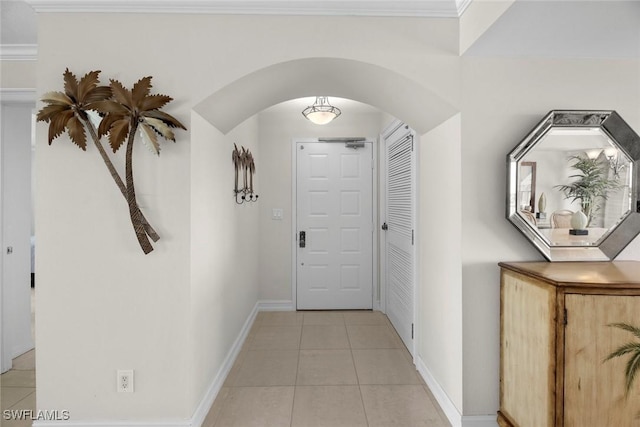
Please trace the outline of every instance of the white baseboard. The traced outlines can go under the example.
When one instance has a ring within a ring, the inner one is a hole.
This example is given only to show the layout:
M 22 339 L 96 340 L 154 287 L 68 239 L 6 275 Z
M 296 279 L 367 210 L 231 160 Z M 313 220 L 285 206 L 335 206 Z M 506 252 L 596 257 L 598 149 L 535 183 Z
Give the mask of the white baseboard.
M 293 301 L 289 300 L 259 300 L 257 304 L 258 308 L 258 311 L 295 311 L 295 307 Z
M 259 302 L 257 302 L 247 318 L 239 334 L 224 360 L 222 365 L 201 401 L 191 419 L 190 426 L 200 427 L 203 423 L 220 390 L 238 355 L 248 335 L 250 329 L 254 321 L 259 310 Z
M 435 379 L 420 356 L 415 357 L 416 368 L 423 378 L 449 421 L 453 427 L 497 427 L 497 415 L 491 415 L 469 416 L 463 416 L 440 385 Z
M 205 393 L 191 419 L 185 420 L 169 420 L 140 422 L 130 421 L 44 421 L 37 420 L 33 422 L 33 427 L 201 427 L 222 386 L 238 355 L 259 310 L 260 302 L 257 302 L 247 318 L 238 336 L 229 350 L 221 367 Z
M 453 427 L 462 427 L 462 415 L 446 393 L 435 379 L 423 361 L 419 356 L 415 357 L 416 368 L 423 378 L 428 387 Z
M 469 416 L 463 416 L 462 421 L 462 427 L 498 427 L 497 418 L 497 412 L 496 415 L 491 415 Z

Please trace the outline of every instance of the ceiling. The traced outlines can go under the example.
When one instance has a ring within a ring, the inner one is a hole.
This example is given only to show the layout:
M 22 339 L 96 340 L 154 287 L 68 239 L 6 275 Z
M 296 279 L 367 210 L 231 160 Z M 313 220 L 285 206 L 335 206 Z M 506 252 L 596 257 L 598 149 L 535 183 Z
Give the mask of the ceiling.
M 562 1 L 518 0 L 465 52 L 465 56 L 503 57 L 582 58 L 640 58 L 640 0 L 631 0 L 615 1 L 610 0 L 594 1 L 566 0 Z

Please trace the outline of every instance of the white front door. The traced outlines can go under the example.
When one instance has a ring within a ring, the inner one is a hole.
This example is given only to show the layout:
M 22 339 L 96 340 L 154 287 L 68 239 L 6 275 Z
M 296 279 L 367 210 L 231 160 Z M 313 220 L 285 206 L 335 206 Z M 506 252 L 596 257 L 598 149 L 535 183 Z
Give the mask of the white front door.
M 384 243 L 386 282 L 386 314 L 409 351 L 413 354 L 413 325 L 415 292 L 414 279 L 414 239 L 415 195 L 414 139 L 413 132 L 405 124 L 384 137 L 386 169 L 386 202 Z
M 373 297 L 373 228 L 372 181 L 373 177 L 372 144 L 368 141 L 361 147 L 355 148 L 347 147 L 345 143 L 305 142 L 296 144 L 297 168 L 296 196 L 297 226 L 296 287 L 297 309 L 371 309 Z

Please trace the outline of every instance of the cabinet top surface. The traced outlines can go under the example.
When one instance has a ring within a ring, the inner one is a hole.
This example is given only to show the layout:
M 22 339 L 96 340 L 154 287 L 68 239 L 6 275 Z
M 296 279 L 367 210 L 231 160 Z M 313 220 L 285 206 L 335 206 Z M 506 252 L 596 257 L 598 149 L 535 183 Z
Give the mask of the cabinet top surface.
M 528 262 L 499 263 L 500 267 L 536 278 L 540 278 L 560 286 L 583 285 L 630 285 L 634 287 L 640 287 L 640 261 L 614 261 L 610 262 Z

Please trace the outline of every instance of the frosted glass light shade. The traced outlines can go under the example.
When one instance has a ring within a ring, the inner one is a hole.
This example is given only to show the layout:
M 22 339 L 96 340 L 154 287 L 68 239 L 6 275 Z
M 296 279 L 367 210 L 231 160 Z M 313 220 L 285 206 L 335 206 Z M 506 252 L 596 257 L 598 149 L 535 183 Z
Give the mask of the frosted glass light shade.
M 327 96 L 317 96 L 314 104 L 306 108 L 302 112 L 303 115 L 314 124 L 323 125 L 329 123 L 341 114 L 341 110 L 338 108 L 331 105 L 330 104 Z
M 305 117 L 310 121 L 315 124 L 322 125 L 326 124 L 332 121 L 336 116 L 335 114 L 328 112 L 324 112 L 319 111 L 310 113 Z

